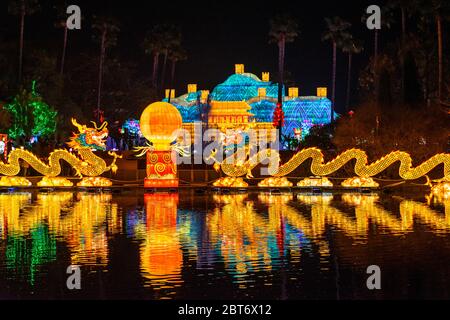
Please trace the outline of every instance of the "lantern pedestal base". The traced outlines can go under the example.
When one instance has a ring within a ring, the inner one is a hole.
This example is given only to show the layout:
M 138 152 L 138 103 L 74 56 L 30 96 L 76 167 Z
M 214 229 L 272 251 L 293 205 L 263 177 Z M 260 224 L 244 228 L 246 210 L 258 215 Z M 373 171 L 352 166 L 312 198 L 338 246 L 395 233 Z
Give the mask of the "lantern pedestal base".
M 178 188 L 179 184 L 179 183 L 178 179 L 149 179 L 147 177 L 144 181 L 144 187 L 147 188 Z
M 177 175 L 176 164 L 172 161 L 171 152 L 172 151 L 166 150 L 157 151 L 153 151 L 147 152 L 147 165 L 146 170 L 147 176 L 144 181 L 144 188 L 178 188 L 179 182 Z

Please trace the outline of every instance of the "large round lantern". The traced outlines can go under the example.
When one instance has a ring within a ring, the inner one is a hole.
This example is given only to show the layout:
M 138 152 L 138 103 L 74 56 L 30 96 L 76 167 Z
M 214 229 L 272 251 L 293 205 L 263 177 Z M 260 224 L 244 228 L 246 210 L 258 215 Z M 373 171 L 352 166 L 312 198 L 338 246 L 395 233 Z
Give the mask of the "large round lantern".
M 153 144 L 155 150 L 170 150 L 170 145 L 176 138 L 176 131 L 182 128 L 182 117 L 178 110 L 171 104 L 164 102 L 155 102 L 157 103 L 150 104 L 143 112 L 140 119 L 140 128 L 143 136 Z
M 177 136 L 177 130 L 181 129 L 182 125 L 182 118 L 178 110 L 171 104 L 164 102 L 157 102 L 148 106 L 143 112 L 140 119 L 140 127 L 142 135 L 153 144 L 153 150 L 147 152 L 147 168 L 146 166 L 147 176 L 144 185 L 149 188 L 169 188 L 178 187 L 178 181 L 176 168 L 176 164 L 172 161 L 171 152 L 171 143 L 175 141 Z

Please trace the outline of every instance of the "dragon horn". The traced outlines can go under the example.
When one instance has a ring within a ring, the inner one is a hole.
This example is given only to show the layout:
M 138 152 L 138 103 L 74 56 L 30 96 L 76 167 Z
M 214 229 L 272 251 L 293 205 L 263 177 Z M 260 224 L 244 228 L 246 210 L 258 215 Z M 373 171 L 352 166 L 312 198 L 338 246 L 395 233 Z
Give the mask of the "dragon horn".
M 78 129 L 81 133 L 83 130 L 83 126 L 78 123 L 75 118 L 72 118 L 71 120 L 73 125 L 78 128 Z
M 100 130 L 97 126 L 96 122 L 92 121 L 90 122 L 95 126 L 93 127 L 97 130 Z
M 104 129 L 108 124 L 108 122 L 106 121 L 104 122 L 103 122 L 101 126 L 99 126 L 101 127 L 97 129 L 100 130 L 100 131 Z

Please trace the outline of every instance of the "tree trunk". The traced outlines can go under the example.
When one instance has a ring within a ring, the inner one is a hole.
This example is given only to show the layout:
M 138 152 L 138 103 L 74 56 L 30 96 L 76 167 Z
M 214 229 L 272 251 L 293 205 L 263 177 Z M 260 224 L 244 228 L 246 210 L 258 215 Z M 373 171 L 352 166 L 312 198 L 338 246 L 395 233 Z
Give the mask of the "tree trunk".
M 426 102 L 428 108 L 430 104 L 429 94 L 430 96 L 430 79 L 429 74 L 430 74 L 429 70 L 430 66 L 429 57 L 430 56 L 426 55 L 425 62 L 425 82 L 424 91 L 425 91 L 424 95 L 424 99 Z
M 25 12 L 25 5 L 23 1 L 22 1 L 20 17 L 20 29 L 19 58 L 19 59 L 18 81 L 20 85 L 22 81 L 23 63 L 23 57 L 24 37 Z
M 278 105 L 280 106 L 281 112 L 283 109 L 283 99 L 284 93 L 283 95 L 284 75 L 284 70 L 285 48 L 285 37 L 282 37 L 278 44 L 279 50 L 279 63 L 278 67 L 279 71 L 278 96 Z M 277 128 L 279 131 L 280 142 L 281 142 L 282 134 L 282 121 L 280 121 Z
M 152 84 L 154 88 L 157 88 L 157 78 L 158 74 L 159 58 L 159 53 L 157 52 L 155 52 L 153 56 L 153 69 L 152 80 Z
M 278 65 L 279 73 L 278 94 L 278 102 L 281 106 L 282 105 L 283 99 L 283 93 L 284 73 L 284 68 L 285 48 L 285 41 L 284 36 L 280 41 L 278 45 L 279 49 L 279 58 Z
M 406 36 L 406 16 L 405 9 L 401 7 L 401 14 L 402 36 L 401 41 L 402 45 L 400 59 L 401 76 L 400 91 L 400 96 L 402 105 L 405 101 L 405 58 Z
M 165 83 L 165 77 L 167 62 L 168 55 L 168 51 L 167 48 L 164 52 L 164 56 L 162 72 L 161 79 L 161 89 L 163 93 L 163 97 L 164 97 Z
M 347 84 L 346 103 L 346 110 L 348 113 L 349 109 L 350 102 L 351 86 L 351 78 L 352 60 L 352 54 L 350 51 L 348 54 L 348 69 L 347 80 Z
M 376 69 L 378 57 L 378 40 L 379 36 L 378 31 L 376 28 L 374 31 L 374 65 L 375 69 Z
M 103 66 L 105 54 L 106 33 L 106 27 L 102 34 L 101 47 L 100 59 L 99 68 L 98 86 L 97 107 L 97 119 L 100 124 L 101 121 L 100 109 L 101 103 L 101 94 L 102 86 L 103 70 Z
M 336 42 L 333 42 L 333 53 L 332 80 L 332 98 L 331 119 L 331 123 L 335 122 L 334 121 L 335 99 L 336 93 L 335 94 L 336 86 L 336 76 L 337 56 L 337 46 Z
M 378 44 L 379 36 L 378 31 L 379 30 L 375 29 L 374 34 L 374 60 L 373 65 L 374 83 L 375 99 L 375 103 L 378 107 L 379 93 L 379 88 L 378 67 Z
M 170 90 L 168 100 L 169 104 L 171 100 L 172 87 L 173 89 L 175 74 L 176 60 L 172 60 L 171 73 Z
M 437 30 L 438 42 L 438 102 L 440 102 L 442 97 L 443 74 L 443 53 L 442 32 L 442 20 L 440 15 L 438 14 L 436 17 Z
M 64 73 L 65 58 L 66 54 L 67 43 L 68 33 L 68 29 L 66 24 L 64 24 L 64 33 L 63 48 L 61 62 L 60 70 L 60 74 L 63 75 Z

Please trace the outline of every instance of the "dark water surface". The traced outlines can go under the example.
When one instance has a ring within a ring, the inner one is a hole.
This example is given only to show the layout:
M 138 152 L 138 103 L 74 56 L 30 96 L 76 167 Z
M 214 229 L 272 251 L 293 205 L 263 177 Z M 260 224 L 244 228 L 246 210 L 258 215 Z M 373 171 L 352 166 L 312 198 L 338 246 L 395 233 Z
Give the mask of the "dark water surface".
M 101 194 L 69 192 L 0 194 L 0 299 L 315 299 L 363 299 L 450 298 L 450 201 L 433 199 L 425 195 L 374 195 L 344 194 L 315 196 L 304 194 L 271 195 L 254 193 L 233 195 L 196 194 L 190 191 L 182 191 L 178 194 L 147 194 L 137 191 L 125 191 L 121 194 Z M 369 291 L 366 285 L 368 265 L 379 265 L 382 273 L 382 291 Z M 66 288 L 66 268 L 78 264 L 81 268 L 81 291 L 71 291 Z

